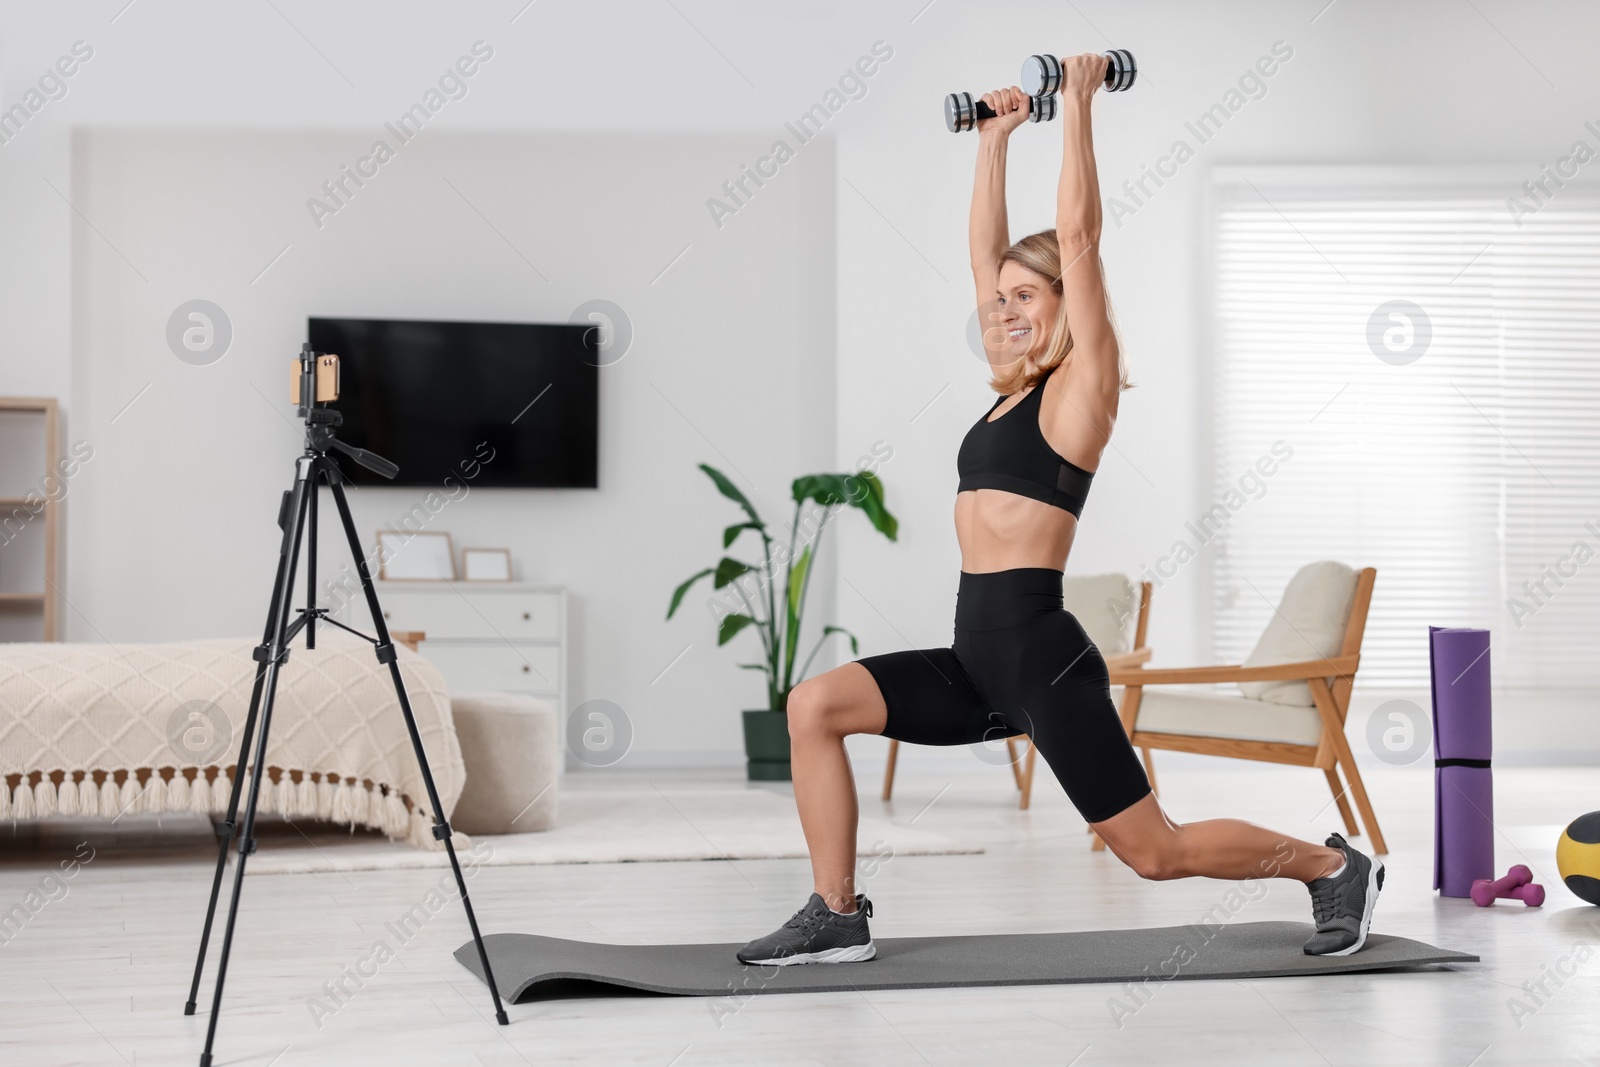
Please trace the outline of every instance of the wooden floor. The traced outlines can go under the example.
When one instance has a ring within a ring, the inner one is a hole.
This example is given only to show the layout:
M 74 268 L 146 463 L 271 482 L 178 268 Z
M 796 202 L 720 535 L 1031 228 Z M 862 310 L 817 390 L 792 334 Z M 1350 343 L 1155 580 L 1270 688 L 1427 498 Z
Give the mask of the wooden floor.
M 1163 983 L 1139 999 L 1118 987 L 1090 985 L 773 996 L 719 1001 L 642 996 L 561 999 L 510 1006 L 511 1027 L 494 1026 L 485 989 L 449 956 L 467 936 L 458 906 L 446 906 L 404 943 L 387 926 L 424 899 L 439 877 L 435 870 L 261 876 L 248 879 L 217 1047 L 217 1064 L 635 1065 L 772 1064 L 1407 1064 L 1600 1064 L 1600 908 L 1584 905 L 1558 884 L 1552 853 L 1561 824 L 1600 805 L 1600 770 L 1497 770 L 1498 866 L 1526 862 L 1548 886 L 1551 901 L 1538 911 L 1507 903 L 1485 910 L 1431 892 L 1431 771 L 1421 766 L 1373 770 L 1368 780 L 1393 850 L 1375 929 L 1482 954 L 1484 964 L 1443 971 L 1292 979 Z M 194 846 L 148 825 L 90 835 L 94 858 L 62 884 L 46 877 L 84 837 L 7 827 L 0 850 L 0 911 L 34 897 L 38 910 L 0 946 L 0 1064 L 193 1064 L 203 1043 L 210 984 L 197 1017 L 181 1015 L 210 877 Z M 1142 883 L 1107 853 L 1091 853 L 1081 824 L 1051 781 L 1028 813 L 1016 811 L 1005 769 L 982 766 L 959 774 L 918 773 L 915 754 L 905 761 L 889 817 L 924 830 L 987 842 L 986 855 L 884 857 L 869 867 L 877 936 L 1175 925 L 1196 919 L 1229 891 L 1222 882 Z M 778 926 L 810 891 L 803 860 L 482 868 L 470 886 L 483 928 L 615 941 L 742 941 Z M 1241 771 L 1173 770 L 1162 781 L 1167 809 L 1179 820 L 1230 813 L 1316 839 L 1337 826 L 1320 774 L 1299 769 L 1248 768 Z M 728 772 L 569 775 L 566 788 L 692 788 L 736 780 Z M 1236 921 L 1309 918 L 1308 897 L 1300 885 L 1282 882 L 1238 913 Z M 336 1010 L 313 1011 L 326 986 L 365 963 L 380 939 L 396 949 Z M 876 767 L 862 778 L 863 806 L 876 811 Z

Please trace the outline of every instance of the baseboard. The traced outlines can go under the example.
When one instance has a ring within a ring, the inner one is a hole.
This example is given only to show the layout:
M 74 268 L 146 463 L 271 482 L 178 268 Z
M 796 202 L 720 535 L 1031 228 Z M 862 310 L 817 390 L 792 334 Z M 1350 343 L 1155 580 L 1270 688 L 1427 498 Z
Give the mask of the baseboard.
M 604 773 L 612 769 L 646 770 L 713 769 L 729 768 L 744 769 L 746 761 L 743 751 L 734 749 L 694 750 L 653 750 L 634 748 L 615 764 L 599 767 L 583 764 L 574 759 L 570 753 L 566 754 L 565 772 L 575 774 Z
M 636 771 L 667 771 L 709 769 L 743 770 L 746 761 L 742 752 L 725 750 L 679 750 L 656 752 L 635 750 L 612 768 L 595 768 L 568 761 L 567 774 L 603 774 L 615 768 Z M 923 746 L 902 746 L 898 770 L 905 773 L 972 774 L 1004 773 L 1004 766 L 982 761 L 965 748 L 935 748 Z M 1515 749 L 1495 752 L 1494 765 L 1501 767 L 1543 767 L 1600 766 L 1600 749 Z M 1162 767 L 1185 772 L 1247 773 L 1252 769 L 1273 769 L 1278 765 L 1175 752 L 1160 751 L 1154 754 L 1158 776 Z M 857 776 L 882 775 L 885 743 L 876 740 L 876 751 L 859 751 L 852 743 L 851 754 Z M 1357 752 L 1358 763 L 1364 774 L 1385 772 L 1390 767 L 1366 753 Z M 1431 758 L 1425 757 L 1403 769 L 1431 770 Z M 1041 767 L 1038 774 L 1048 774 L 1047 768 Z

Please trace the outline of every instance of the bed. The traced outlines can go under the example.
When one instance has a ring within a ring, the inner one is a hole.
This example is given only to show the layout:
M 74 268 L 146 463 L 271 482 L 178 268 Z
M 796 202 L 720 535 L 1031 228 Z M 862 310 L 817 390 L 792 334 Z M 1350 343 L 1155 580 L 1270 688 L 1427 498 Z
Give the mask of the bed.
M 225 813 L 257 665 L 251 657 L 256 639 L 234 638 L 153 644 L 16 643 L 0 647 L 0 820 L 117 819 L 138 813 Z M 370 642 L 327 625 L 317 630 L 315 651 L 297 641 L 279 675 L 259 810 L 293 818 L 371 827 L 423 849 L 443 849 L 432 836 L 427 794 L 386 665 L 378 664 Z M 446 818 L 462 793 L 465 773 L 446 684 L 437 669 L 418 653 L 397 643 L 398 661 Z

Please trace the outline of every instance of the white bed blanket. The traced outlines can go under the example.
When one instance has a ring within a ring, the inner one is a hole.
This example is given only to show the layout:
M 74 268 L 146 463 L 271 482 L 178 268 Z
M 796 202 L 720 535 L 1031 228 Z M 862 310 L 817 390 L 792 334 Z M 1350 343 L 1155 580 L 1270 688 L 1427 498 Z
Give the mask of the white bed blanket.
M 0 643 L 0 819 L 117 818 L 132 812 L 225 812 L 257 667 L 251 655 L 256 640 L 241 638 L 153 644 Z M 430 804 L 387 667 L 377 662 L 371 643 L 331 626 L 318 626 L 315 651 L 298 638 L 278 678 L 260 810 L 287 816 L 370 826 L 423 848 L 443 848 L 432 838 Z M 397 645 L 399 665 L 446 817 L 461 794 L 465 773 L 444 679 L 423 656 Z

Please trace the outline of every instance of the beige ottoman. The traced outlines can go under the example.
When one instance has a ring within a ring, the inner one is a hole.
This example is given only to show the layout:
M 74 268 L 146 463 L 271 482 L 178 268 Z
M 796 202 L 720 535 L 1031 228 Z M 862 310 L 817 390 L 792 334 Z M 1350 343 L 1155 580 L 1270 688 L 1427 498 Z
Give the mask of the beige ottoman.
M 542 831 L 554 826 L 557 808 L 558 778 L 563 760 L 557 710 L 549 704 L 529 696 L 512 693 L 490 692 L 452 695 L 451 710 L 466 771 L 465 785 L 449 822 L 465 834 L 500 834 Z

